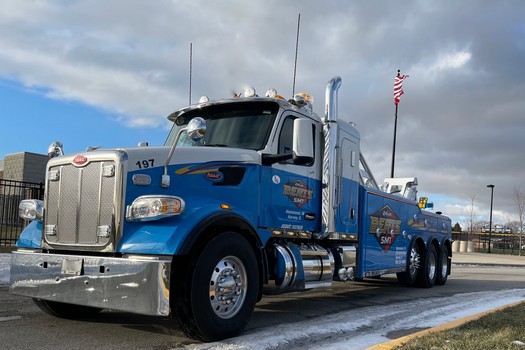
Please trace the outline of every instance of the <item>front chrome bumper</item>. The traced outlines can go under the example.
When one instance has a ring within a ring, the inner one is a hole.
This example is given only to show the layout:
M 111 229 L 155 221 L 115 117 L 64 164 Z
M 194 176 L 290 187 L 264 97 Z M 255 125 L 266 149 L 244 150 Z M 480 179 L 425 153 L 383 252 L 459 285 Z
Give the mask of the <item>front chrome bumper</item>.
M 168 316 L 170 311 L 169 304 L 169 294 L 171 261 L 122 258 L 114 258 L 87 256 L 65 255 L 18 251 L 11 253 L 10 293 L 41 299 L 79 305 L 118 310 L 147 315 Z

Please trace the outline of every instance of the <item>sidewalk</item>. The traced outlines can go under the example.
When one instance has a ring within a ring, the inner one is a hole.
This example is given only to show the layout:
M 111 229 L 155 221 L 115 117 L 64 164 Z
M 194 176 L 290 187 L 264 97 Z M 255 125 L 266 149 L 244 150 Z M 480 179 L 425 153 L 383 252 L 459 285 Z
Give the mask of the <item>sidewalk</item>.
M 457 252 L 452 254 L 452 264 L 467 265 L 471 264 L 473 265 L 508 266 L 525 267 L 525 256 L 518 256 L 497 254 L 479 253 L 461 253 Z

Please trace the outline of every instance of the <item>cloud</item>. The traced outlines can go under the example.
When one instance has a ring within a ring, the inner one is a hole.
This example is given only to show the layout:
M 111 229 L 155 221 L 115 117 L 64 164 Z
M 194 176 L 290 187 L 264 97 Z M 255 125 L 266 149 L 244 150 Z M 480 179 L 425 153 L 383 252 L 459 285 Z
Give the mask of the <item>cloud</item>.
M 254 86 L 261 95 L 270 86 L 286 97 L 291 96 L 298 13 L 301 19 L 296 91 L 308 91 L 315 99 L 314 109 L 322 115 L 325 83 L 336 74 L 342 77 L 339 112 L 343 120 L 356 122 L 362 137 L 362 149 L 378 181 L 389 176 L 393 126 L 393 79 L 398 69 L 411 76 L 405 82 L 399 110 L 396 175 L 418 177 L 421 190 L 451 199 L 448 209 L 457 216 L 465 204 L 462 198 L 471 193 L 485 194 L 485 184 L 495 183 L 497 209 L 510 214 L 514 209 L 511 199 L 512 185 L 520 183 L 525 176 L 523 161 L 525 125 L 523 121 L 525 86 L 524 3 L 518 1 L 478 3 L 450 1 L 437 2 L 416 0 L 401 3 L 385 2 L 378 4 L 329 0 L 321 3 L 309 0 L 296 4 L 273 0 L 261 2 L 226 1 L 216 2 L 166 0 L 147 2 L 135 0 L 101 1 L 27 1 L 5 0 L 0 18 L 0 77 L 22 83 L 27 89 L 59 101 L 77 101 L 114 114 L 123 125 L 135 128 L 165 125 L 165 116 L 189 101 L 189 43 L 193 44 L 192 98 L 195 103 L 202 94 L 217 98 L 228 97 L 232 90 L 239 91 L 246 85 Z
M 434 66 L 430 70 L 441 70 L 456 69 L 460 68 L 466 64 L 470 60 L 472 56 L 470 52 L 466 51 L 459 51 L 461 52 L 456 52 L 448 54 L 438 59 L 438 60 Z

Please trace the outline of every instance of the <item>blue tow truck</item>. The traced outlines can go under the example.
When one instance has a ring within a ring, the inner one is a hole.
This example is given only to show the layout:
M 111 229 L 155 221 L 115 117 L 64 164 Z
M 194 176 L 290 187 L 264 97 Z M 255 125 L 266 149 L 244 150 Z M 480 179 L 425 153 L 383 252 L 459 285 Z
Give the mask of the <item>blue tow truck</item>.
M 209 341 L 231 337 L 240 333 L 248 322 L 256 304 L 265 295 L 329 287 L 337 283 L 395 273 L 402 283 L 426 288 L 445 284 L 451 271 L 451 220 L 440 213 L 425 210 L 417 203 L 417 178 L 392 178 L 378 186 L 360 150 L 360 136 L 354 124 L 338 119 L 337 102 L 341 78 L 335 77 L 327 83 L 325 114 L 322 118 L 313 112 L 311 95 L 301 93 L 286 101 L 271 88 L 264 97 L 257 97 L 254 90 L 247 90 L 239 97 L 214 101 L 206 99 L 168 115 L 173 124 L 164 146 L 151 147 L 143 143 L 133 148 L 98 149 L 65 156 L 60 143 L 50 145 L 44 200 L 25 200 L 20 205 L 20 216 L 32 221 L 23 231 L 12 255 L 10 288 L 12 293 L 29 297 L 45 312 L 60 317 L 80 318 L 109 309 L 148 315 L 171 316 L 185 333 L 194 338 Z

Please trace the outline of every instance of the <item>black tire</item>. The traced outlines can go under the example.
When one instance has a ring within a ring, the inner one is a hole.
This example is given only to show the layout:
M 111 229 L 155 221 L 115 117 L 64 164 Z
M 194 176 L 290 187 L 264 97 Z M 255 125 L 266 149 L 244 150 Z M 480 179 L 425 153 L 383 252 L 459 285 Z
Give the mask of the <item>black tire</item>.
M 50 315 L 62 318 L 73 319 L 77 319 L 90 318 L 96 315 L 104 309 L 100 308 L 76 305 L 58 302 L 39 299 L 34 298 L 33 300 L 38 307 L 44 312 Z
M 204 341 L 215 341 L 236 336 L 243 330 L 252 315 L 257 299 L 259 287 L 259 281 L 257 261 L 253 250 L 248 241 L 238 234 L 231 232 L 226 232 L 215 237 L 202 249 L 200 255 L 190 262 L 184 284 L 179 281 L 173 281 L 180 286 L 174 286 L 175 293 L 171 296 L 172 310 L 175 310 L 174 316 L 184 333 L 193 338 Z
M 441 250 L 438 259 L 437 270 L 436 285 L 445 285 L 447 281 L 449 273 L 450 273 L 450 266 L 449 261 L 448 250 L 447 246 L 444 245 Z
M 427 250 L 424 255 L 422 267 L 419 272 L 417 284 L 419 287 L 426 288 L 432 288 L 436 282 L 437 274 L 437 253 L 435 248 L 433 244 L 430 244 Z
M 418 244 L 414 241 L 411 245 L 407 258 L 406 272 L 397 273 L 397 277 L 400 282 L 405 284 L 409 286 L 413 286 L 416 282 L 421 268 L 421 256 Z

